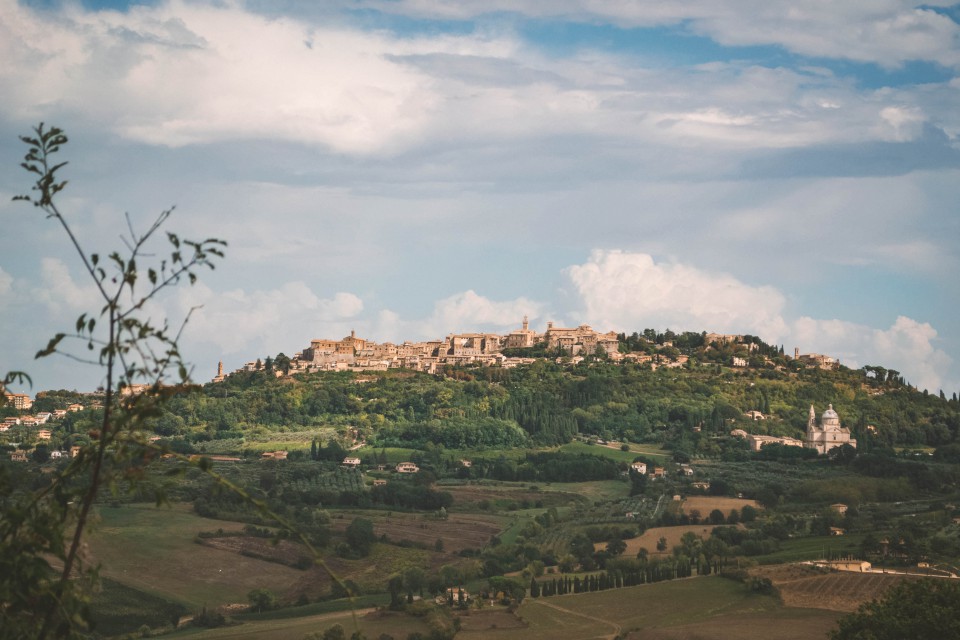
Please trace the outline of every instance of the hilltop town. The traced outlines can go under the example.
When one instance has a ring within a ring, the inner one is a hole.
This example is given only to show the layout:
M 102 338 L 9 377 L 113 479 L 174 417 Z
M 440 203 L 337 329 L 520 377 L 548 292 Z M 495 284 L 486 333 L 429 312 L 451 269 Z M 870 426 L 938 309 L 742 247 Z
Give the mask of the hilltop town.
M 542 334 L 530 328 L 528 318 L 524 317 L 520 328 L 505 335 L 490 333 L 453 333 L 441 339 L 422 342 L 379 343 L 356 336 L 355 332 L 339 340 L 313 339 L 306 348 L 290 357 L 280 354 L 275 358 L 248 362 L 236 372 L 270 370 L 276 375 L 322 371 L 384 371 L 390 369 L 407 369 L 434 374 L 443 366 L 496 366 L 508 368 L 531 363 L 538 357 L 550 357 L 575 365 L 591 357 L 598 357 L 615 363 L 624 362 L 647 364 L 653 369 L 660 367 L 680 367 L 686 365 L 695 350 L 701 355 L 712 350 L 709 360 L 740 368 L 773 364 L 772 357 L 782 354 L 754 336 L 688 332 L 678 335 L 668 331 L 661 334 L 651 330 L 629 336 L 614 331 L 600 332 L 585 324 L 572 328 L 562 328 L 549 321 Z M 840 365 L 836 358 L 820 354 L 801 354 L 795 348 L 793 361 L 829 370 Z M 226 376 L 221 363 L 213 382 L 221 382 Z

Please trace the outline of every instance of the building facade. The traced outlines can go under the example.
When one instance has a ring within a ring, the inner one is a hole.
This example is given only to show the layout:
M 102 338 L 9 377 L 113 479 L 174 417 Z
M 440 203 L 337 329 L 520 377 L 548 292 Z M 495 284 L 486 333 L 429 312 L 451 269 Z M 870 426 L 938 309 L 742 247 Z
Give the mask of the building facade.
M 842 427 L 837 413 L 830 404 L 827 410 L 823 412 L 819 425 L 817 421 L 814 406 L 810 406 L 806 435 L 804 442 L 805 447 L 815 449 L 822 455 L 833 449 L 848 444 L 856 449 L 857 441 L 851 437 L 849 429 Z

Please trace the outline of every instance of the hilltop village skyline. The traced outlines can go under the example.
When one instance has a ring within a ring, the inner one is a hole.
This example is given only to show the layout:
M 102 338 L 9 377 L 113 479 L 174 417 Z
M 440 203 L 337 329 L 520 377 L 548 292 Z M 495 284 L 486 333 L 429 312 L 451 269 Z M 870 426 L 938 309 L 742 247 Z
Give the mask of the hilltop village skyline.
M 312 339 L 309 346 L 289 357 L 284 354 L 248 362 L 233 373 L 249 372 L 271 369 L 276 376 L 318 371 L 380 371 L 401 368 L 436 374 L 438 367 L 470 365 L 513 367 L 544 357 L 567 358 L 571 364 L 576 364 L 591 356 L 600 356 L 615 362 L 630 362 L 657 367 L 682 367 L 690 358 L 675 347 L 675 338 L 695 336 L 706 349 L 733 346 L 733 352 L 725 364 L 734 367 L 748 367 L 752 357 L 760 357 L 762 365 L 770 361 L 767 355 L 758 353 L 762 341 L 746 334 L 690 333 L 676 334 L 668 330 L 661 335 L 647 328 L 642 335 L 633 333 L 629 339 L 645 348 L 621 350 L 627 334 L 614 331 L 598 332 L 586 323 L 573 328 L 557 327 L 549 320 L 543 333 L 532 330 L 526 315 L 519 328 L 505 335 L 487 332 L 450 333 L 445 338 L 419 342 L 379 343 L 357 336 L 354 331 L 340 340 Z M 828 369 L 839 366 L 839 359 L 816 353 L 802 354 L 795 347 L 793 358 L 806 364 Z M 221 361 L 212 382 L 220 382 L 228 376 Z

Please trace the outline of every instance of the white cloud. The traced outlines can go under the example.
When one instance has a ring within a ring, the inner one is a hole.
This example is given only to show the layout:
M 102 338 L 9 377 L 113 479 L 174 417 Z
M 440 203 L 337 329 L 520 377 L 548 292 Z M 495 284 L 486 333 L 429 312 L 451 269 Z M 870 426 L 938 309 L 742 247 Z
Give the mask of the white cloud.
M 692 31 L 731 46 L 778 45 L 797 53 L 818 57 L 833 57 L 875 63 L 892 67 L 911 60 L 928 60 L 951 66 L 960 62 L 956 40 L 960 28 L 954 21 L 932 9 L 939 4 L 949 6 L 950 2 L 933 2 L 920 9 L 915 2 L 900 0 L 860 3 L 848 2 L 826 3 L 816 0 L 797 0 L 788 3 L 759 0 L 696 0 L 685 2 L 598 0 L 465 0 L 453 3 L 437 0 L 367 1 L 367 4 L 384 11 L 417 16 L 467 19 L 486 14 L 517 13 L 533 17 L 567 19 L 582 22 L 603 22 L 625 27 L 648 27 L 685 25 Z
M 587 264 L 570 266 L 566 272 L 583 302 L 583 318 L 597 327 L 641 330 L 646 327 L 748 333 L 760 335 L 783 334 L 785 326 L 781 315 L 785 300 L 782 294 L 772 287 L 747 285 L 726 274 L 712 273 L 679 263 L 658 263 L 648 254 L 598 250 L 593 252 Z
M 526 314 L 531 320 L 538 317 L 542 308 L 541 304 L 523 297 L 508 301 L 494 301 L 477 294 L 472 289 L 435 302 L 433 313 L 423 324 L 423 330 L 429 335 L 445 335 L 451 332 L 466 332 L 487 330 L 491 328 L 502 330 L 506 328 L 519 328 L 522 319 Z
M 379 311 L 372 325 L 363 324 L 364 330 L 369 330 L 369 339 L 396 342 L 441 339 L 452 333 L 490 332 L 504 334 L 520 327 L 523 317 L 527 316 L 532 325 L 543 313 L 544 304 L 523 297 L 506 301 L 495 301 L 469 290 L 453 295 L 435 302 L 432 313 L 426 318 L 405 318 L 394 310 L 386 309 Z
M 268 19 L 229 5 L 220 7 L 174 2 L 154 7 L 137 7 L 126 13 L 72 11 L 55 19 L 8 1 L 4 2 L 3 57 L 0 78 L 16 98 L 13 108 L 34 118 L 49 107 L 79 113 L 94 122 L 109 122 L 115 131 L 135 140 L 169 146 L 242 138 L 269 138 L 323 144 L 339 151 L 364 152 L 381 149 L 419 129 L 430 106 L 430 91 L 418 73 L 384 58 L 389 45 L 380 34 L 314 27 L 289 19 Z
M 329 298 L 320 298 L 303 282 L 288 282 L 275 289 L 249 291 L 238 289 L 216 293 L 201 283 L 178 291 L 177 305 L 184 315 L 191 307 L 201 307 L 191 317 L 186 334 L 188 341 L 215 345 L 221 354 L 249 356 L 266 351 L 305 348 L 313 336 L 311 332 L 326 331 L 333 326 L 344 332 L 344 326 L 358 318 L 364 307 L 362 300 L 352 293 L 340 292 Z
M 0 267 L 0 296 L 4 296 L 12 291 L 13 279 L 11 275 L 4 271 L 2 267 Z
M 772 68 L 736 62 L 689 68 L 649 69 L 616 55 L 585 51 L 563 61 L 547 58 L 506 30 L 406 38 L 342 26 L 316 25 L 292 17 L 267 18 L 232 4 L 218 6 L 178 2 L 132 8 L 127 13 L 70 11 L 54 18 L 9 0 L 0 0 L 0 89 L 9 99 L 5 109 L 26 121 L 69 112 L 127 138 L 153 145 L 176 146 L 238 140 L 278 140 L 325 147 L 344 154 L 387 156 L 433 145 L 488 146 L 493 139 L 509 142 L 551 135 L 588 135 L 612 140 L 697 146 L 697 153 L 712 149 L 778 148 L 826 143 L 914 139 L 929 118 L 925 107 L 893 93 L 861 91 L 823 70 Z M 806 9 L 789 19 L 776 11 L 713 10 L 706 5 L 664 14 L 648 4 L 635 15 L 623 5 L 597 2 L 545 11 L 558 15 L 633 20 L 649 14 L 654 22 L 694 18 L 727 30 L 727 20 L 759 21 L 758 34 L 777 33 L 767 24 L 780 19 L 818 34 L 824 27 Z M 405 7 L 415 13 L 450 9 L 429 4 Z M 945 126 L 957 119 L 945 108 L 937 120 Z M 929 101 L 955 100 L 956 90 Z
M 802 353 L 816 352 L 838 357 L 842 363 L 855 368 L 868 364 L 878 364 L 901 371 L 908 380 L 920 388 L 939 389 L 950 372 L 952 360 L 937 344 L 938 334 L 931 325 L 901 315 L 889 329 L 879 329 L 839 319 L 817 319 L 804 316 L 791 321 L 783 317 L 785 297 L 774 287 L 748 285 L 729 275 L 712 273 L 679 263 L 657 263 L 650 255 L 617 251 L 595 251 L 587 263 L 569 267 L 566 272 L 582 302 L 581 319 L 602 330 L 630 331 L 648 328 L 720 332 L 757 335 L 767 342 L 799 347 Z
M 79 313 L 83 312 L 96 313 L 102 306 L 103 301 L 93 284 L 87 285 L 81 285 L 74 281 L 69 269 L 64 262 L 56 258 L 46 257 L 41 259 L 40 274 L 41 282 L 32 292 L 32 299 L 45 305 L 49 313 L 54 314 L 65 313 Z
M 901 315 L 888 329 L 880 329 L 841 320 L 818 320 L 807 317 L 799 318 L 791 324 L 789 339 L 800 348 L 802 353 L 813 352 L 823 353 L 839 358 L 842 363 L 855 369 L 866 365 L 880 365 L 900 371 L 909 382 L 921 389 L 939 391 L 943 386 L 953 360 L 937 346 L 938 332 L 928 323 L 923 323 Z

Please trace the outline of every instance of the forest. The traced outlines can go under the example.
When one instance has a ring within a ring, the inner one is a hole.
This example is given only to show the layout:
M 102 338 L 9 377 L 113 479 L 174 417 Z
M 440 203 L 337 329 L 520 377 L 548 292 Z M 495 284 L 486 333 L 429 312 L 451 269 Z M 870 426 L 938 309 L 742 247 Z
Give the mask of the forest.
M 398 370 L 374 373 L 315 373 L 276 377 L 272 371 L 234 373 L 221 383 L 211 383 L 171 399 L 149 426 L 176 450 L 242 453 L 251 441 L 283 440 L 283 434 L 320 431 L 328 441 L 343 443 L 364 441 L 373 446 L 422 449 L 429 443 L 449 449 L 512 449 L 561 445 L 584 433 L 608 440 L 657 443 L 691 457 L 720 457 L 730 431 L 740 427 L 749 433 L 802 437 L 811 404 L 819 416 L 831 403 L 858 442 L 861 454 L 878 448 L 927 447 L 943 458 L 957 459 L 960 407 L 957 397 L 918 391 L 880 367 L 824 369 L 789 365 L 736 369 L 693 359 L 684 366 L 671 368 L 634 364 L 614 364 L 598 359 L 576 365 L 544 359 L 518 368 L 464 367 L 435 375 Z M 83 440 L 96 415 L 89 411 L 68 415 L 58 432 L 64 447 Z M 38 394 L 37 409 L 52 409 L 76 399 L 69 391 Z M 759 410 L 765 419 L 754 420 L 744 414 Z M 300 445 L 306 450 L 314 437 Z

